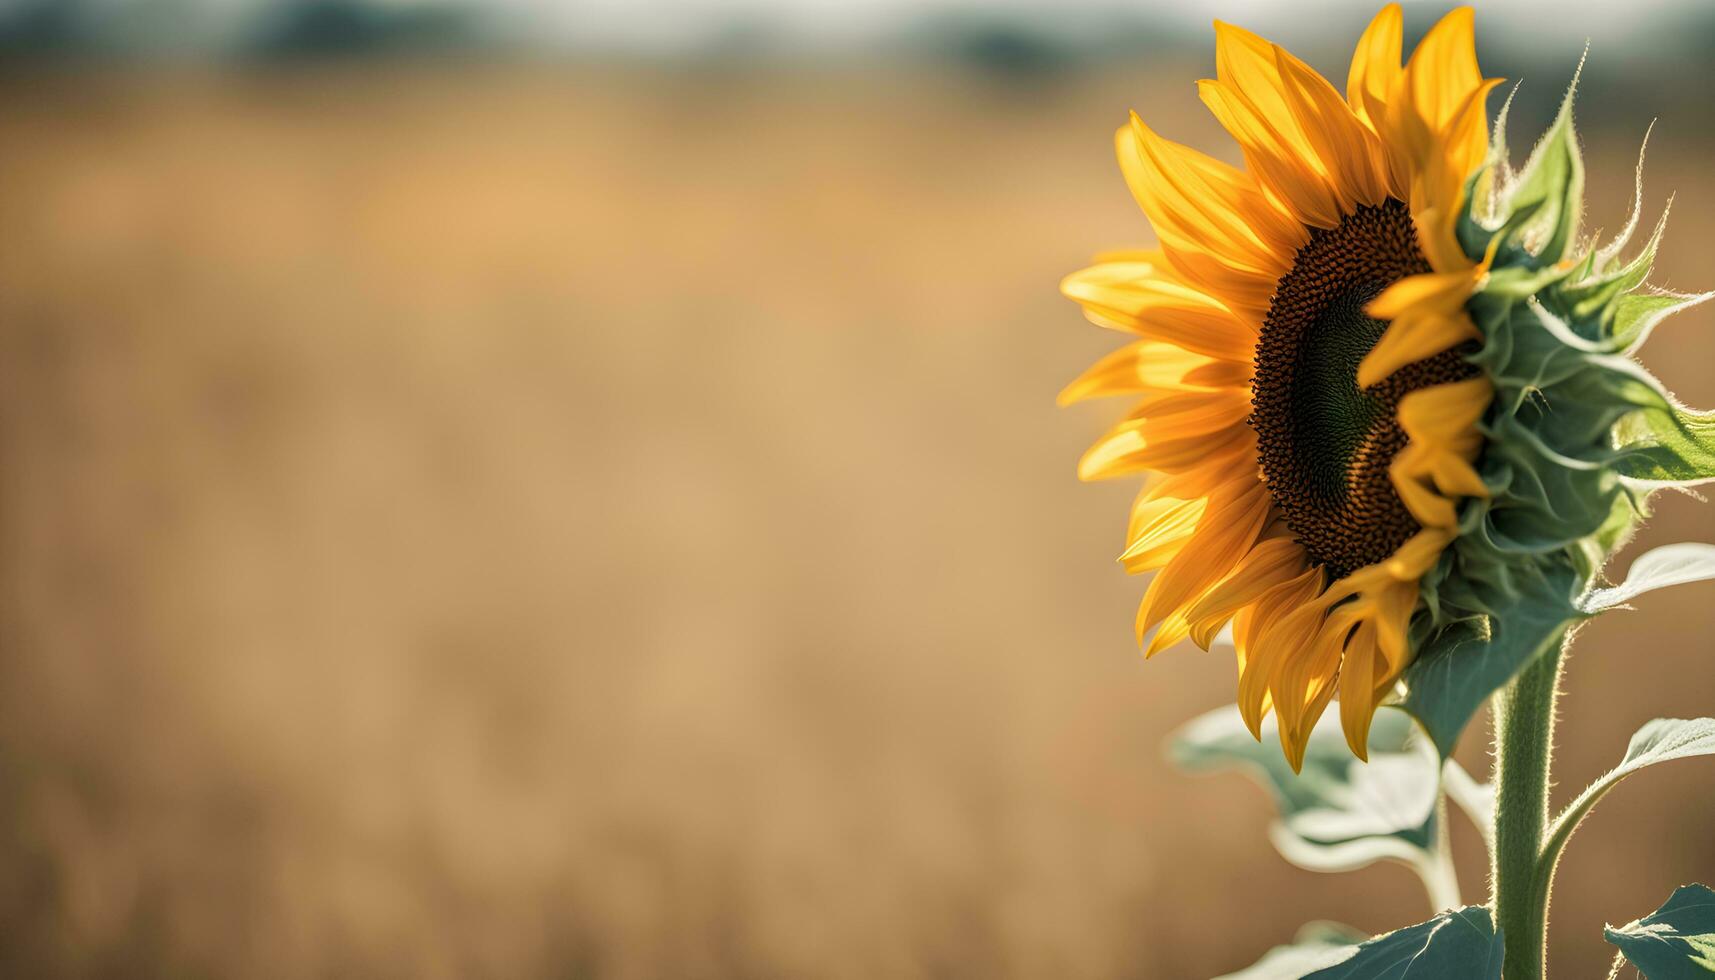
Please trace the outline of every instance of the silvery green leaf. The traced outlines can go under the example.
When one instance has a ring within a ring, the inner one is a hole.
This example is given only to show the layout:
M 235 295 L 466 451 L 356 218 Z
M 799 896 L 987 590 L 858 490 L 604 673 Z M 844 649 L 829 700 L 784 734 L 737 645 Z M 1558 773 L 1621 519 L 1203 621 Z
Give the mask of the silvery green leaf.
M 1489 911 L 1481 906 L 1444 911 L 1428 921 L 1358 943 L 1341 942 L 1338 934 L 1305 934 L 1319 925 L 1307 926 L 1293 944 L 1274 948 L 1252 967 L 1216 980 L 1453 980 L 1499 980 L 1502 960 L 1502 936 L 1494 929 Z
M 1580 604 L 1586 612 L 1597 612 L 1624 604 L 1645 593 L 1671 586 L 1715 579 L 1715 545 L 1698 543 L 1680 543 L 1654 549 L 1637 558 L 1632 564 L 1623 583 L 1611 587 L 1592 590 L 1581 599 Z
M 1706 980 L 1715 975 L 1715 891 L 1700 884 L 1680 886 L 1660 908 L 1646 916 L 1620 927 L 1604 927 L 1605 939 L 1620 949 L 1622 956 L 1650 980 Z
M 1620 764 L 1600 777 L 1571 803 L 1554 821 L 1543 848 L 1542 859 L 1546 866 L 1552 866 L 1581 821 L 1607 793 L 1628 775 L 1648 766 L 1674 760 L 1715 754 L 1715 718 L 1681 719 L 1662 718 L 1650 721 L 1635 733 Z
M 1313 842 L 1297 834 L 1284 823 L 1276 821 L 1268 830 L 1269 840 L 1286 861 L 1304 870 L 1327 873 L 1356 870 L 1386 859 L 1414 865 L 1427 861 L 1425 850 L 1398 837 L 1383 835 L 1363 837 L 1330 843 Z
M 1421 850 L 1429 843 L 1418 838 L 1432 819 L 1438 791 L 1436 750 L 1426 739 L 1414 739 L 1398 752 L 1374 752 L 1367 764 L 1351 761 L 1343 784 L 1336 784 L 1320 804 L 1282 815 L 1278 837 L 1310 845 L 1281 852 L 1289 861 L 1311 870 L 1328 871 L 1349 870 L 1388 856 L 1411 860 L 1408 850 Z
M 1176 763 L 1187 770 L 1206 771 L 1235 767 L 1245 770 L 1273 793 L 1280 813 L 1269 834 L 1282 856 L 1295 865 L 1317 871 L 1347 871 L 1389 858 L 1416 864 L 1427 863 L 1435 841 L 1438 756 L 1427 740 L 1413 737 L 1411 720 L 1401 712 L 1387 708 L 1378 713 L 1371 728 L 1368 764 L 1352 757 L 1335 713 L 1327 714 L 1311 733 L 1301 773 L 1294 774 L 1275 744 L 1272 719 L 1261 743 L 1249 733 L 1236 707 L 1230 706 L 1207 713 L 1182 727 L 1171 742 L 1170 753 Z
M 1443 787 L 1448 798 L 1463 810 L 1477 827 L 1486 844 L 1493 847 L 1495 802 L 1497 790 L 1493 782 L 1477 782 L 1455 759 L 1446 759 L 1443 770 Z
M 1302 927 L 1292 943 L 1272 948 L 1254 965 L 1230 974 L 1224 974 L 1214 980 L 1295 980 L 1324 967 L 1336 964 L 1349 957 L 1365 937 L 1362 933 L 1345 926 L 1326 922 L 1312 922 Z

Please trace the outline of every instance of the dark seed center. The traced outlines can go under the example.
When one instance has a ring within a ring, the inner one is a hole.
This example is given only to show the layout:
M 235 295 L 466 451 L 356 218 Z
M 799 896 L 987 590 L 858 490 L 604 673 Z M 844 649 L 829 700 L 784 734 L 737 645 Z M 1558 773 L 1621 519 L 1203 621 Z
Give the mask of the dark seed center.
M 1370 389 L 1357 387 L 1357 365 L 1379 340 L 1387 325 L 1364 314 L 1364 307 L 1388 286 L 1406 276 L 1432 271 L 1419 250 L 1409 208 L 1391 199 L 1380 206 L 1362 206 L 1333 229 L 1313 229 L 1309 242 L 1298 251 L 1292 269 L 1278 282 L 1257 348 L 1251 424 L 1257 433 L 1259 460 L 1268 489 L 1294 535 L 1334 580 L 1389 557 L 1420 528 L 1397 495 L 1388 476 L 1388 466 L 1407 440 L 1397 418 L 1398 401 L 1412 390 L 1475 376 L 1476 370 L 1454 349 L 1409 365 Z

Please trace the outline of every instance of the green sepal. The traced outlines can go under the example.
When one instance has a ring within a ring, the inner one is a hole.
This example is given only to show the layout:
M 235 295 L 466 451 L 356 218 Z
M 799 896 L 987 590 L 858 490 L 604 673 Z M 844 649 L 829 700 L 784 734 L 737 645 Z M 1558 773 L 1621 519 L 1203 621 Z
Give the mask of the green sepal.
M 1503 178 L 1504 172 L 1502 167 L 1497 165 L 1491 152 L 1491 159 L 1468 178 L 1463 186 L 1462 199 L 1468 205 L 1461 209 L 1455 220 L 1454 229 L 1455 238 L 1463 252 L 1474 260 L 1479 260 L 1487 254 L 1488 246 L 1499 230 L 1487 227 L 1477 216 L 1477 201 L 1492 198 L 1493 192 L 1484 195 L 1483 189 L 1486 185 L 1490 187 Z M 1497 131 L 1501 128 L 1502 119 L 1497 119 Z
M 1567 279 L 1571 284 L 1555 290 L 1550 304 L 1565 310 L 1571 322 L 1592 324 L 1597 338 L 1608 333 L 1607 322 L 1614 314 L 1614 305 L 1621 298 L 1643 285 L 1652 269 L 1656 253 L 1666 226 L 1667 216 L 1664 212 L 1644 247 L 1634 258 L 1611 273 L 1595 274 L 1593 268 Z M 1597 252 L 1593 249 L 1586 255 L 1592 266 Z
M 1500 206 L 1508 216 L 1497 236 L 1500 240 L 1496 255 L 1496 265 L 1542 268 L 1561 262 L 1576 238 L 1583 200 L 1584 167 L 1573 123 L 1573 102 L 1578 78 L 1576 73 L 1553 123 L 1520 172 L 1500 194 Z
M 1708 980 L 1715 975 L 1715 891 L 1701 884 L 1681 885 L 1665 903 L 1649 915 L 1620 927 L 1605 926 L 1603 932 L 1608 942 L 1619 948 L 1621 954 L 1649 980 Z
M 1657 325 L 1671 315 L 1715 297 L 1715 293 L 1685 294 L 1666 292 L 1635 293 L 1619 297 L 1613 303 L 1613 315 L 1609 318 L 1607 337 L 1611 350 L 1617 353 L 1630 350 L 1642 344 Z
M 1506 302 L 1503 310 L 1510 308 L 1511 303 L 1526 299 L 1572 275 L 1574 270 L 1568 267 L 1551 266 L 1543 268 L 1536 268 L 1524 266 L 1499 266 L 1492 269 L 1484 280 L 1482 290 L 1473 300 L 1473 304 L 1479 305 L 1489 299 L 1498 298 Z M 1483 318 L 1479 315 L 1477 319 L 1481 323 Z
M 1689 486 L 1715 479 L 1715 412 L 1692 410 L 1680 404 L 1664 391 L 1656 391 L 1654 399 L 1620 421 L 1615 430 L 1615 439 L 1623 452 L 1616 462 L 1618 472 L 1629 479 L 1657 484 Z
M 1598 567 L 1604 563 L 1606 556 L 1613 554 L 1628 543 L 1639 522 L 1651 515 L 1648 498 L 1641 492 L 1622 482 L 1621 491 L 1610 504 L 1610 513 L 1587 544 L 1586 550 L 1594 553 L 1589 555 L 1590 563 Z
M 1455 225 L 1471 258 L 1491 257 L 1491 266 L 1466 308 L 1483 339 L 1465 356 L 1492 383 L 1495 397 L 1479 424 L 1485 444 L 1476 466 L 1487 493 L 1461 502 L 1455 541 L 1419 581 L 1421 602 L 1409 634 L 1416 658 L 1403 675 L 1403 707 L 1419 719 L 1443 755 L 1450 752 L 1474 711 L 1615 591 L 1597 589 L 1602 567 L 1648 511 L 1648 493 L 1665 484 L 1686 485 L 1715 477 L 1715 414 L 1687 410 L 1629 355 L 1665 317 L 1710 297 L 1649 291 L 1646 282 L 1662 236 L 1662 223 L 1629 260 L 1618 256 L 1636 226 L 1642 204 L 1641 161 L 1632 217 L 1617 239 L 1599 250 L 1590 245 L 1574 256 L 1584 180 L 1569 92 L 1549 130 L 1517 177 L 1508 177 L 1500 129 L 1485 168 L 1468 183 L 1464 210 Z M 1482 196 L 1483 180 L 1493 181 L 1494 193 Z
M 1519 86 L 1516 82 L 1497 113 L 1491 129 L 1489 148 L 1484 162 L 1466 181 L 1462 190 L 1464 206 L 1456 217 L 1454 229 L 1456 239 L 1463 251 L 1475 262 L 1485 257 L 1494 238 L 1507 227 L 1507 221 L 1527 220 L 1536 208 L 1514 209 L 1510 216 L 1497 216 L 1503 209 L 1502 194 L 1513 180 L 1507 155 L 1506 129 L 1512 103 Z

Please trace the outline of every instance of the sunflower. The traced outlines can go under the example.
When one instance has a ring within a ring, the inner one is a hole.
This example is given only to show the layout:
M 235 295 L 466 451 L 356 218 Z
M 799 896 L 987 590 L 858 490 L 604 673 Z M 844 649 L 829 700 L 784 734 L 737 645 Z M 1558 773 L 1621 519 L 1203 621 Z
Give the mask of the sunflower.
M 1631 220 L 1605 245 L 1578 236 L 1584 178 L 1568 94 L 1552 127 L 1518 173 L 1505 162 L 1504 107 L 1490 134 L 1485 101 L 1499 80 L 1483 78 L 1475 58 L 1472 10 L 1456 8 L 1431 29 L 1402 67 L 1402 11 L 1390 4 L 1366 28 L 1355 50 L 1344 96 L 1296 57 L 1253 34 L 1217 21 L 1216 78 L 1198 83 L 1203 101 L 1242 149 L 1244 170 L 1160 137 L 1134 114 L 1115 139 L 1122 173 L 1159 239 L 1159 249 L 1108 254 L 1061 284 L 1092 321 L 1136 336 L 1062 391 L 1061 404 L 1101 395 L 1138 395 L 1137 407 L 1084 454 L 1078 473 L 1088 480 L 1145 472 L 1120 560 L 1131 573 L 1154 572 L 1135 624 L 1148 656 L 1187 637 L 1206 650 L 1229 623 L 1239 665 L 1238 708 L 1255 736 L 1272 709 L 1288 762 L 1299 768 L 1313 726 L 1337 695 L 1346 741 L 1361 759 L 1377 707 L 1397 695 L 1445 756 L 1476 709 L 1580 621 L 1600 610 L 1602 568 L 1647 513 L 1650 493 L 1715 480 L 1715 414 L 1686 409 L 1631 357 L 1665 317 L 1715 296 L 1673 293 L 1646 285 L 1664 222 L 1636 257 L 1620 261 L 1641 208 L 1641 164 Z
M 1435 25 L 1402 67 L 1402 14 L 1390 4 L 1357 42 L 1344 96 L 1304 62 L 1251 32 L 1216 22 L 1216 78 L 1199 82 L 1201 99 L 1243 150 L 1244 170 L 1159 136 L 1134 114 L 1115 137 L 1120 167 L 1159 240 L 1159 250 L 1110 254 L 1064 280 L 1063 289 L 1097 323 L 1138 337 L 1066 387 L 1061 402 L 1118 393 L 1141 396 L 1135 409 L 1085 453 L 1078 471 L 1086 481 L 1146 471 L 1147 484 L 1133 506 L 1123 563 L 1131 573 L 1154 571 L 1136 620 L 1148 656 L 1187 637 L 1206 649 L 1229 622 L 1239 663 L 1239 705 L 1254 734 L 1272 707 L 1289 761 L 1300 766 L 1310 730 L 1337 693 L 1350 748 L 1363 758 L 1372 715 L 1413 658 L 1408 633 L 1422 578 L 1457 534 L 1457 502 L 1487 491 L 1473 464 L 1484 442 L 1477 424 L 1494 396 L 1490 381 L 1464 356 L 1479 332 L 1464 308 L 1487 270 L 1464 252 L 1455 233 L 1468 178 L 1489 155 L 1486 96 L 1500 80 L 1482 78 L 1475 55 L 1472 10 L 1457 9 Z

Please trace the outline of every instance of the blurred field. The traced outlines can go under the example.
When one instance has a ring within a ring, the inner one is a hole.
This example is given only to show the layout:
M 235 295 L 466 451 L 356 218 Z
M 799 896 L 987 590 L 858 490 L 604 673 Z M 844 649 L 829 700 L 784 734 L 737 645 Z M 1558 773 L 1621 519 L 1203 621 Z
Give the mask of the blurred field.
M 1422 893 L 1399 867 L 1325 878 L 1287 867 L 1266 844 L 1263 795 L 1238 778 L 1184 778 L 1161 760 L 1166 732 L 1231 697 L 1231 657 L 1182 648 L 1142 665 L 1129 634 L 1139 584 L 1115 566 L 1129 487 L 1077 485 L 1073 461 L 1114 409 L 1055 410 L 1054 391 L 1118 339 L 1084 323 L 1053 287 L 1091 251 L 1147 240 L 1108 154 L 1110 128 L 1134 105 L 1182 140 L 1222 146 L 1194 106 L 1193 67 L 1157 64 L 1160 75 L 1093 76 L 1018 93 L 941 75 L 653 73 L 540 68 L 5 77 L 0 148 L 0 974 L 11 977 L 1194 978 L 1240 967 L 1314 917 L 1381 931 L 1424 917 Z M 1598 928 L 1653 909 L 1681 881 L 1715 879 L 1715 766 L 1683 762 L 1639 777 L 1607 802 L 1570 849 L 1555 907 L 1555 952 L 1565 976 L 1600 976 L 1609 959 Z M 1715 604 L 1705 588 L 1656 594 L 1586 630 L 1571 661 L 1560 773 L 1563 798 L 1612 763 L 1643 719 L 1715 712 Z M 1645 190 L 1654 204 L 1679 191 L 1658 283 L 1712 286 L 1710 142 L 1692 116 L 1658 127 Z M 1687 401 L 1715 404 L 1715 320 L 1705 307 L 1659 330 L 1649 361 Z M 1642 120 L 1589 133 L 1595 225 L 1619 225 Z M 1715 538 L 1715 509 L 1675 498 L 1642 543 Z M 1455 830 L 1467 900 L 1484 897 L 1481 847 L 1463 822 Z M 1486 769 L 1482 731 L 1472 731 L 1469 763 Z

